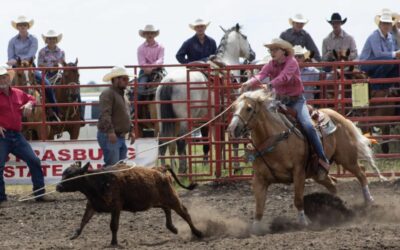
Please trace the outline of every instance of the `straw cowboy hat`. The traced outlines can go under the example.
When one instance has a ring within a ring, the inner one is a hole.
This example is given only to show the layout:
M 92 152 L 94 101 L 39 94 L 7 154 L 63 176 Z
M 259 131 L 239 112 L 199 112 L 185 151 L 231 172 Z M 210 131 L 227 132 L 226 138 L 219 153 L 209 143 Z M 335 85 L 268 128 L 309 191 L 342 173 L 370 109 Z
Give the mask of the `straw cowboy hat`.
M 294 50 L 292 44 L 280 38 L 276 38 L 272 40 L 271 43 L 268 43 L 264 44 L 264 46 L 270 49 L 275 48 L 279 48 L 285 50 L 289 55 L 293 55 L 294 54 Z
M 127 70 L 124 66 L 114 66 L 109 73 L 108 73 L 103 77 L 103 81 L 106 82 L 108 82 L 112 80 L 113 78 L 123 76 L 134 77 L 134 75 L 129 74 Z
M 139 30 L 139 35 L 144 38 L 145 38 L 144 33 L 147 32 L 153 32 L 157 34 L 154 36 L 157 36 L 159 35 L 159 29 L 156 29 L 153 25 L 149 24 L 145 26 L 144 29 Z
M 304 58 L 308 59 L 310 55 L 310 51 L 309 51 L 305 48 L 303 48 L 303 47 L 299 45 L 295 45 L 293 48 L 295 57 L 297 55 L 303 55 L 304 57 Z
M 11 80 L 12 80 L 15 74 L 15 71 L 10 69 L 8 66 L 0 66 L 0 76 L 8 74 Z
M 208 26 L 210 23 L 210 21 L 207 21 L 209 22 L 202 20 L 204 19 L 196 19 L 193 23 L 189 24 L 189 27 L 194 30 L 196 26 L 197 26 L 205 25 L 207 28 Z
M 375 16 L 375 22 L 378 27 L 381 22 L 384 23 L 392 23 L 393 26 L 395 23 L 395 19 L 396 19 L 392 14 L 392 12 L 388 9 L 383 9 L 381 14 Z
M 42 34 L 42 37 L 45 43 L 46 43 L 46 39 L 49 38 L 55 38 L 53 37 L 57 38 L 57 43 L 59 43 L 61 41 L 62 37 L 62 33 L 59 33 L 53 30 L 49 30 L 46 34 Z
M 330 20 L 327 20 L 328 23 L 332 24 L 334 22 L 341 22 L 342 25 L 346 23 L 347 19 L 348 18 L 344 18 L 342 21 L 342 18 L 340 14 L 338 13 L 333 13 Z
M 292 25 L 293 25 L 293 22 L 306 24 L 306 22 L 307 24 L 309 20 L 305 18 L 302 14 L 295 14 L 293 17 L 289 18 L 289 24 Z
M 30 19 L 25 16 L 19 16 L 16 20 L 12 20 L 11 23 L 14 28 L 17 29 L 17 24 L 24 23 L 28 23 L 29 25 L 28 29 L 32 27 L 34 23 L 34 20 L 32 19 Z

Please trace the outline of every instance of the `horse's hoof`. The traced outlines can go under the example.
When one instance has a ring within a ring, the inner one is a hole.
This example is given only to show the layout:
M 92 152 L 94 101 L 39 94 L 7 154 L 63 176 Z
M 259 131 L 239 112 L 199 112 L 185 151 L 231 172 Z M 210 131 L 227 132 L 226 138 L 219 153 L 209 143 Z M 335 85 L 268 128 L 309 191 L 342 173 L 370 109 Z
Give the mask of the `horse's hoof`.
M 260 236 L 263 235 L 263 231 L 264 231 L 262 227 L 261 221 L 259 221 L 255 220 L 252 225 L 250 229 L 250 233 L 256 235 Z

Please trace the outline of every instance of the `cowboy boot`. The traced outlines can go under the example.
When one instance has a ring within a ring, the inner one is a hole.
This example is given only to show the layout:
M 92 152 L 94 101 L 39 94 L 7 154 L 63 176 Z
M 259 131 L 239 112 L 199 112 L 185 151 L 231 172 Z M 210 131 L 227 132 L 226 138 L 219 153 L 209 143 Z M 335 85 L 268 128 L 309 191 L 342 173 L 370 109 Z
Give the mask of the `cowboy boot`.
M 325 177 L 326 179 L 329 172 L 330 165 L 329 162 L 326 161 L 320 158 L 318 161 L 317 179 L 321 181 L 325 179 Z

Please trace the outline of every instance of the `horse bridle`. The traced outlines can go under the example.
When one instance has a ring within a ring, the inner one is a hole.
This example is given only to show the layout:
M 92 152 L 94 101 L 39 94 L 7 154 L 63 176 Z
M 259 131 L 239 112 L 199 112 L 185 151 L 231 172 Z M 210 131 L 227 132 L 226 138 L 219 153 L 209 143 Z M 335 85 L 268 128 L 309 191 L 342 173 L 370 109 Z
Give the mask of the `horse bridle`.
M 238 117 L 239 119 L 244 125 L 241 131 L 242 134 L 246 134 L 248 132 L 252 130 L 248 127 L 248 125 L 253 118 L 254 118 L 257 113 L 256 108 L 256 104 L 251 114 L 249 119 L 245 120 L 241 115 L 236 113 L 232 115 L 234 116 L 232 117 Z M 257 101 L 249 97 L 245 97 L 245 98 L 250 100 L 254 102 L 255 103 L 257 103 Z

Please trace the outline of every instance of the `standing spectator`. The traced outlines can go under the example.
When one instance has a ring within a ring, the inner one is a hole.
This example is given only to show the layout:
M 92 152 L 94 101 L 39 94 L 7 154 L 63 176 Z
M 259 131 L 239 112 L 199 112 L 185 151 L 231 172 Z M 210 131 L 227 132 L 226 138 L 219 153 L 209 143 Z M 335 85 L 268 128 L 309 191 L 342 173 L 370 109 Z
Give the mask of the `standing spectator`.
M 326 21 L 332 25 L 333 31 L 323 40 L 322 49 L 322 61 L 335 61 L 333 54 L 333 50 L 338 52 L 344 50 L 350 50 L 349 60 L 351 61 L 357 58 L 358 54 L 357 55 L 357 50 L 354 38 L 348 34 L 342 29 L 342 25 L 346 23 L 347 18 L 342 19 L 341 15 L 338 13 L 333 13 L 330 20 Z
M 392 18 L 392 13 L 386 10 L 375 17 L 375 22 L 378 27 L 368 38 L 365 43 L 360 56 L 360 61 L 371 60 L 383 60 L 400 59 L 400 51 L 397 51 L 398 47 L 395 39 L 391 33 L 394 22 Z M 399 66 L 395 64 L 377 64 L 375 65 L 362 65 L 360 69 L 364 71 L 372 78 L 382 78 L 399 77 Z M 386 90 L 390 84 L 371 84 L 371 88 L 373 91 Z
M 320 72 L 317 68 L 310 66 L 308 67 L 304 65 L 306 62 L 311 60 L 310 56 L 310 52 L 306 49 L 300 46 L 301 45 L 297 45 L 293 47 L 294 51 L 294 56 L 298 63 L 300 68 L 301 80 L 308 83 L 312 82 L 316 82 L 320 80 Z M 317 89 L 317 86 L 313 85 L 309 85 L 311 86 L 304 86 L 304 96 L 307 100 L 311 100 L 315 99 L 315 93 Z
M 188 26 L 195 31 L 195 35 L 184 42 L 181 47 L 176 54 L 176 58 L 178 62 L 184 64 L 189 63 L 195 61 L 207 61 L 209 56 L 215 54 L 217 49 L 215 40 L 205 34 L 206 29 L 210 23 L 205 21 L 201 19 L 198 19 L 193 23 Z
M 129 101 L 125 95 L 125 91 L 129 82 L 129 75 L 127 71 L 124 67 L 114 66 L 111 71 L 102 78 L 104 82 L 111 82 L 112 86 L 102 92 L 99 99 L 100 113 L 98 124 L 98 131 L 97 136 L 98 142 L 103 152 L 104 157 L 105 167 L 113 165 L 119 161 L 127 158 L 127 147 L 125 143 L 125 137 L 129 132 L 129 137 L 131 140 L 131 144 L 133 144 L 135 137 L 130 115 Z
M 13 27 L 18 30 L 18 34 L 9 41 L 8 48 L 8 60 L 7 64 L 10 66 L 15 66 L 17 63 L 18 58 L 23 61 L 34 61 L 36 53 L 38 49 L 38 41 L 36 37 L 28 33 L 28 31 L 32 26 L 35 21 L 24 16 L 20 16 L 16 19 L 11 22 Z M 46 97 L 49 102 L 55 104 L 56 102 L 54 91 L 52 88 L 46 88 L 45 91 Z M 60 121 L 59 117 L 59 111 L 58 107 L 53 107 L 52 110 L 54 111 L 51 115 L 56 120 Z M 41 83 L 42 79 L 41 72 L 36 70 L 35 73 L 36 82 Z M 50 86 L 49 82 L 45 77 L 45 85 Z
M 296 14 L 296 15 L 290 18 L 289 19 L 289 23 L 292 27 L 281 33 L 280 38 L 281 38 L 287 41 L 293 45 L 299 45 L 314 53 L 314 57 L 316 61 L 321 61 L 321 58 L 320 53 L 313 40 L 309 33 L 303 29 L 306 23 L 308 23 L 308 19 L 304 18 L 305 17 L 301 14 Z
M 145 39 L 144 43 L 138 47 L 137 54 L 138 58 L 138 62 L 140 66 L 151 65 L 162 65 L 164 62 L 164 47 L 154 39 L 159 35 L 159 29 L 157 29 L 152 25 L 146 25 L 144 29 L 139 30 L 139 35 Z M 142 95 L 145 91 L 144 85 L 139 83 L 146 83 L 152 81 L 151 75 L 157 73 L 157 71 L 162 71 L 162 66 L 158 67 L 144 67 L 140 69 L 138 80 L 139 84 L 139 88 L 138 92 L 139 100 L 143 100 Z
M 30 145 L 26 140 L 21 133 L 22 123 L 21 123 L 23 114 L 27 116 L 32 115 L 32 107 L 35 103 L 35 98 L 19 89 L 11 87 L 11 82 L 15 72 L 8 70 L 6 66 L 1 66 L 0 69 L 0 150 L 0 203 L 7 200 L 7 196 L 5 192 L 5 185 L 3 175 L 6 161 L 9 154 L 9 152 L 26 162 L 30 172 L 33 185 L 33 190 L 35 195 L 41 195 L 45 193 L 44 186 L 44 178 L 40 160 L 36 155 Z M 36 198 L 36 201 L 46 201 L 43 196 Z

